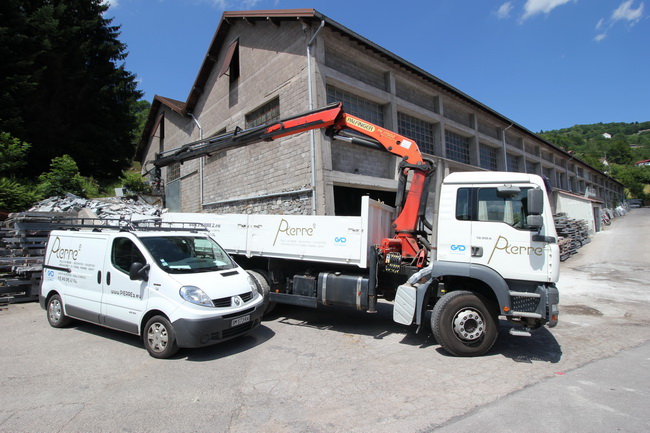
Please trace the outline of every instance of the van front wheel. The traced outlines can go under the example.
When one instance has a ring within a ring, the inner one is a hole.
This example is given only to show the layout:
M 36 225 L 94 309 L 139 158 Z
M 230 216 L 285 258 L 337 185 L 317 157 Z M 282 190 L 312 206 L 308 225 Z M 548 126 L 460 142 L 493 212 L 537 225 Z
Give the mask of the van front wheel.
M 175 332 L 171 323 L 164 316 L 154 316 L 146 322 L 143 338 L 145 347 L 152 357 L 162 359 L 168 358 L 176 353 L 179 349 L 176 341 Z

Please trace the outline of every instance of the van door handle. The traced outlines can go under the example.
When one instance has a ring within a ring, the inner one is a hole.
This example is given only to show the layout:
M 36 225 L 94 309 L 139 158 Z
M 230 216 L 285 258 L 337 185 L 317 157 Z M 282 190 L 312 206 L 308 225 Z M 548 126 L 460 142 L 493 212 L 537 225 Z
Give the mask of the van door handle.
M 100 284 L 101 284 L 102 279 L 101 276 L 101 271 L 98 271 L 97 274 L 97 283 Z
M 483 255 L 483 247 L 472 246 L 471 249 L 471 256 L 474 257 L 482 257 Z
M 107 272 L 106 279 L 107 286 L 108 285 L 110 285 L 111 281 L 111 276 L 110 272 Z

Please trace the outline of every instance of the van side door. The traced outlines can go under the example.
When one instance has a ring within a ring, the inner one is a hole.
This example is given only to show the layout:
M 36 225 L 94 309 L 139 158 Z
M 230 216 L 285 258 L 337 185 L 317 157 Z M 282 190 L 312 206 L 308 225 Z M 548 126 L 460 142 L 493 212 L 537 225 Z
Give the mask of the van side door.
M 102 322 L 105 326 L 135 334 L 139 334 L 139 325 L 148 300 L 147 282 L 140 280 L 131 280 L 129 274 L 131 264 L 137 262 L 146 263 L 145 257 L 136 243 L 127 236 L 116 236 L 113 240 L 105 262 L 106 276 L 104 280 L 102 303 Z

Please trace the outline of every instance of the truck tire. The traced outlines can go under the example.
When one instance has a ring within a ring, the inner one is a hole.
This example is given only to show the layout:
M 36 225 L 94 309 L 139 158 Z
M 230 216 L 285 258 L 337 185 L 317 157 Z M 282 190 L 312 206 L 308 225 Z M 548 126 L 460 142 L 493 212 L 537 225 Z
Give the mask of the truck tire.
M 270 289 L 270 285 L 267 279 L 264 275 L 262 271 L 254 270 L 247 270 L 247 271 L 255 281 L 258 285 L 264 297 L 264 303 L 265 307 L 264 314 L 265 315 L 271 312 L 275 307 L 276 303 L 269 300 Z
M 47 318 L 50 325 L 55 328 L 62 328 L 69 325 L 73 319 L 65 315 L 62 301 L 61 300 L 60 295 L 56 294 L 49 298 L 47 305 Z
M 498 331 L 498 318 L 497 313 L 492 303 L 482 296 L 471 292 L 462 290 L 448 293 L 439 300 L 434 307 L 431 318 L 431 325 L 433 334 L 439 344 L 449 353 L 456 356 L 466 357 L 483 355 L 492 347 L 496 340 Z
M 179 350 L 176 339 L 175 332 L 172 325 L 167 318 L 157 315 L 148 320 L 145 326 L 143 334 L 143 339 L 145 347 L 151 356 L 155 358 L 164 359 L 171 357 Z

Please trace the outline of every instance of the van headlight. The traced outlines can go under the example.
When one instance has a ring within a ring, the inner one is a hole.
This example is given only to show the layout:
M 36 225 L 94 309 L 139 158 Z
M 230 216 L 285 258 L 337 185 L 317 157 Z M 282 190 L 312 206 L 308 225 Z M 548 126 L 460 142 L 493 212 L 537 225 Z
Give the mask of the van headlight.
M 253 299 L 256 292 L 261 294 L 262 295 L 263 295 L 261 287 L 258 286 L 258 285 L 251 275 L 248 275 L 248 282 L 250 286 L 253 297 Z
M 187 301 L 195 304 L 210 307 L 215 307 L 211 300 L 204 291 L 197 287 L 193 286 L 184 286 L 180 288 L 179 293 L 182 298 Z

